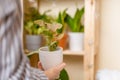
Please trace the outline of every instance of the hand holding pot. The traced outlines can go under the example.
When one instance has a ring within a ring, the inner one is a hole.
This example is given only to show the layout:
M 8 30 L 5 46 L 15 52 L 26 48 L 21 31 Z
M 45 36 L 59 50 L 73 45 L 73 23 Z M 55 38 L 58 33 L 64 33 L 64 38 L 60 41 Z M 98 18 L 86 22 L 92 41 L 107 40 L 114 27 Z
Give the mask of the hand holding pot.
M 58 65 L 49 69 L 45 71 L 44 71 L 46 75 L 49 79 L 50 80 L 54 80 L 58 78 L 61 70 L 65 67 L 66 64 L 64 63 L 62 63 Z M 38 66 L 38 68 L 43 70 L 41 63 L 39 61 Z

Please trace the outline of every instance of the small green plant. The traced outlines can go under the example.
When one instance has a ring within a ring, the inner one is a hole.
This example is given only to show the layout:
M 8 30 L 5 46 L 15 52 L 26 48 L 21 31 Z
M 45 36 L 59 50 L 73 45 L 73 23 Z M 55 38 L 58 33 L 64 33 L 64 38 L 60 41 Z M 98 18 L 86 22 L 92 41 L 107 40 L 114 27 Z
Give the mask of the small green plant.
M 40 19 L 46 22 L 50 22 L 54 21 L 54 18 L 51 16 L 46 14 L 52 10 L 48 10 L 46 11 L 42 14 L 40 14 L 36 8 L 30 7 L 28 10 L 28 12 L 24 13 L 24 29 L 26 33 L 26 34 L 33 35 L 39 35 L 40 34 L 39 30 L 40 32 L 39 28 L 40 30 L 40 26 L 34 23 L 35 20 L 39 20 Z
M 30 21 L 26 22 L 26 24 L 24 25 L 24 29 L 26 33 L 26 34 L 33 35 L 39 35 L 40 34 L 39 29 L 41 28 L 37 25 L 33 23 L 35 22 L 31 21 Z
M 39 30 L 39 26 L 35 24 L 34 23 L 33 21 L 40 18 L 40 16 L 41 16 L 36 8 L 32 7 L 28 8 L 29 9 L 25 12 L 24 13 L 24 30 L 26 34 L 33 35 L 39 35 L 38 28 Z
M 39 33 L 44 35 L 48 46 L 50 51 L 55 51 L 58 46 L 58 41 L 63 37 L 64 33 L 62 28 L 62 24 L 54 22 L 50 23 L 48 23 L 42 20 L 38 20 L 34 21 L 34 23 L 40 26 L 39 32 L 41 32 Z
M 59 13 L 56 21 L 64 26 L 62 28 L 61 27 L 62 31 L 64 31 L 66 27 L 65 22 L 66 24 L 65 20 L 67 15 L 66 11 L 68 10 L 66 8 L 65 11 L 64 9 L 62 13 L 61 10 Z
M 68 14 L 67 13 L 66 19 L 67 20 L 65 20 L 68 25 L 69 26 L 71 31 L 74 32 L 84 32 L 84 27 L 81 22 L 81 19 L 84 13 L 84 6 L 82 9 L 78 9 L 78 7 L 73 18 Z

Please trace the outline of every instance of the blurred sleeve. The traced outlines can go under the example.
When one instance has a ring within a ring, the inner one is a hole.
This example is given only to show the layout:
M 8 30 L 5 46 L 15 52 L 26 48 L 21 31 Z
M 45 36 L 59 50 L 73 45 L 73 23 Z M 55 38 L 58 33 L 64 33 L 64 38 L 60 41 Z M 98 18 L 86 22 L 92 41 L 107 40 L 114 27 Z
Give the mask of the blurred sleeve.
M 0 0 L 0 80 L 48 80 L 48 79 L 44 73 L 44 72 L 34 68 L 31 68 L 29 64 L 29 61 L 25 55 L 23 50 L 22 41 L 22 12 L 21 7 L 20 0 Z

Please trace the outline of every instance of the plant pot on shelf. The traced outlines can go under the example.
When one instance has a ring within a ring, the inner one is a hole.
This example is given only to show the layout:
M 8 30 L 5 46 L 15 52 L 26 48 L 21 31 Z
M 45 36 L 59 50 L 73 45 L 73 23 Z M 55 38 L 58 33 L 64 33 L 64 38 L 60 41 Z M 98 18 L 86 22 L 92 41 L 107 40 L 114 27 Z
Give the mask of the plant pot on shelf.
M 49 51 L 48 47 L 41 47 L 39 50 L 39 58 L 44 69 L 46 70 L 53 67 L 58 65 L 63 62 L 63 54 L 62 53 L 63 49 L 61 47 L 57 47 L 57 50 L 53 51 Z
M 83 43 L 84 39 L 83 40 L 84 36 L 84 33 L 83 35 L 84 29 L 84 24 L 82 23 L 82 19 L 84 12 L 84 7 L 80 9 L 78 7 L 76 10 L 74 17 L 71 17 L 68 13 L 66 19 L 66 23 L 67 23 L 69 28 L 71 32 L 68 34 L 69 38 L 69 49 L 72 51 L 82 51 L 83 49 L 83 45 L 84 41 Z
M 83 50 L 84 40 L 84 33 L 76 32 L 70 32 L 68 33 L 69 39 L 69 49 L 72 51 L 82 51 Z
M 39 49 L 41 45 L 41 40 L 42 40 L 40 35 L 26 35 L 26 48 L 30 51 L 34 51 Z

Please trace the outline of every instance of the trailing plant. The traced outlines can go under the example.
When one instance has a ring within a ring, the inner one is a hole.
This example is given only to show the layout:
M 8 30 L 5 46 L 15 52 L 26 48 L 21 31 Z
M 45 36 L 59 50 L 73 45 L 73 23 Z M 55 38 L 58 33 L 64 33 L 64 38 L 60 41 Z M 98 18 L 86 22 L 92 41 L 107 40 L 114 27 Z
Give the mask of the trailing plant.
M 33 22 L 41 27 L 40 28 L 39 30 L 40 34 L 43 34 L 44 35 L 48 46 L 50 51 L 55 51 L 58 46 L 58 41 L 63 37 L 64 33 L 62 28 L 63 28 L 62 24 L 54 22 L 50 23 L 46 22 L 42 20 L 37 20 Z
M 54 21 L 54 18 L 51 16 L 46 14 L 51 11 L 49 10 L 46 11 L 42 14 L 40 14 L 36 8 L 30 7 L 28 11 L 25 13 L 24 14 L 24 29 L 27 34 L 32 35 L 38 35 L 41 33 L 39 32 L 40 26 L 34 23 L 34 21 L 40 19 L 46 22 L 50 22 Z
M 81 22 L 82 17 L 84 13 L 84 6 L 82 9 L 78 9 L 78 7 L 73 18 L 68 14 L 67 13 L 66 19 L 66 23 L 67 23 L 69 27 L 72 32 L 84 32 L 84 27 Z

